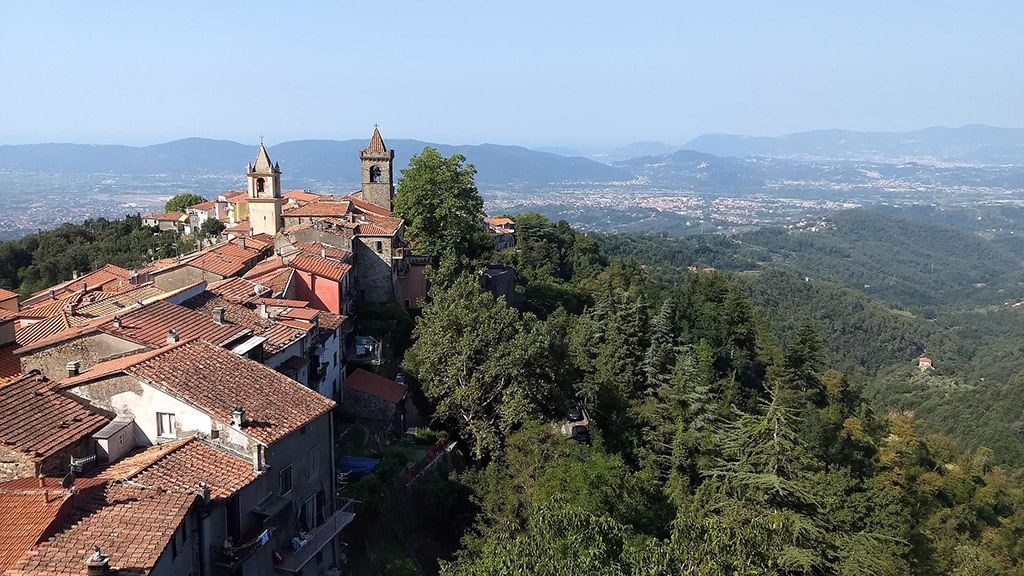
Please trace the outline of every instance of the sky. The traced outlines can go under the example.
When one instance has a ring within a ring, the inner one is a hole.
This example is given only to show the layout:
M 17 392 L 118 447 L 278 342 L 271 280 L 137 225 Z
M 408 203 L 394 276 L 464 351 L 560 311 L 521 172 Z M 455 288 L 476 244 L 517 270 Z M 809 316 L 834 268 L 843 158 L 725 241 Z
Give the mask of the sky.
M 295 139 L 367 137 L 377 122 L 385 136 L 457 144 L 493 143 L 568 147 L 590 153 L 641 140 L 681 144 L 704 133 L 771 135 L 825 128 L 891 131 L 980 123 L 1009 127 L 1024 127 L 1024 1 L 704 1 L 447 1 L 167 2 L 25 2 L 0 0 L 0 144 L 62 142 L 142 145 L 195 136 L 256 143 L 262 134 L 269 144 Z

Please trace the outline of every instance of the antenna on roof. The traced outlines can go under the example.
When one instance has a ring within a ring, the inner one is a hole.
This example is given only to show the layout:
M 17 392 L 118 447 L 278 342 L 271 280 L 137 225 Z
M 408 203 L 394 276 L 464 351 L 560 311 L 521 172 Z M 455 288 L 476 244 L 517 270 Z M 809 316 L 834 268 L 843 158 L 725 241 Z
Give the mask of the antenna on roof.
M 66 490 L 72 490 L 74 487 L 75 475 L 73 467 L 66 476 L 62 479 L 61 486 Z

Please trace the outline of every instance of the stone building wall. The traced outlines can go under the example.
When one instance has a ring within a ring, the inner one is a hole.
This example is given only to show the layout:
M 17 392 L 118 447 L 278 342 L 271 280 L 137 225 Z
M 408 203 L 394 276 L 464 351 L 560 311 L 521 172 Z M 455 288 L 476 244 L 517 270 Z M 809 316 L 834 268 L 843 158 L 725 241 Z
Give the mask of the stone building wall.
M 398 413 L 398 406 L 386 400 L 347 386 L 344 391 L 344 401 L 341 407 L 343 413 L 355 417 L 383 421 L 394 421 Z
M 80 370 L 86 370 L 104 359 L 144 349 L 144 346 L 104 333 L 94 333 L 25 354 L 21 359 L 23 372 L 37 370 L 44 376 L 56 382 L 67 376 L 66 366 L 68 362 L 76 361 L 80 362 Z
M 397 272 L 392 264 L 393 238 L 385 236 L 359 236 L 354 239 L 353 246 L 355 269 L 358 281 L 358 297 L 366 301 L 377 302 L 394 301 L 397 297 L 396 287 L 397 279 Z M 379 252 L 376 247 L 377 242 L 382 244 Z

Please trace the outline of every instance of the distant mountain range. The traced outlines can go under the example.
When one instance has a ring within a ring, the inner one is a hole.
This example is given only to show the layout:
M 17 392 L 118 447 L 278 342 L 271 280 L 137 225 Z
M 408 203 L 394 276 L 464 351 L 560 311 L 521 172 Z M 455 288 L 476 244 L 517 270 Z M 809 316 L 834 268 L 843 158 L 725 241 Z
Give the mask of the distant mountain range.
M 844 130 L 822 130 L 796 133 L 777 137 L 757 137 L 722 134 L 709 134 L 698 137 L 677 148 L 694 150 L 720 156 L 762 156 L 813 159 L 887 161 L 918 160 L 933 160 L 944 162 L 999 164 L 1024 164 L 1024 129 L 1002 128 L 975 124 L 955 128 L 935 127 L 909 132 L 859 132 Z
M 483 188 L 536 189 L 569 184 L 595 184 L 632 181 L 639 178 L 657 186 L 713 189 L 763 187 L 767 181 L 817 180 L 823 182 L 867 183 L 884 178 L 911 178 L 916 181 L 1022 187 L 1020 166 L 1024 166 L 1024 130 L 972 125 L 955 128 L 934 128 L 902 133 L 864 132 L 829 130 L 797 133 L 778 137 L 756 137 L 716 134 L 701 136 L 679 147 L 659 142 L 638 142 L 587 158 L 572 149 L 551 147 L 540 150 L 498 144 L 450 145 L 403 139 L 386 141 L 396 152 L 396 168 L 407 167 L 410 157 L 430 145 L 445 155 L 461 153 L 478 168 L 477 181 Z M 255 146 L 230 141 L 190 138 L 148 146 L 49 144 L 0 146 L 0 170 L 51 173 L 239 175 L 255 154 Z M 279 143 L 269 148 L 272 158 L 280 163 L 291 186 L 302 187 L 307 183 L 357 184 L 360 178 L 358 152 L 367 145 L 364 139 L 345 140 L 302 140 Z M 987 164 L 985 170 L 953 166 L 948 164 Z M 992 165 L 1016 165 L 1012 168 L 999 168 Z
M 247 163 L 255 157 L 256 147 L 231 141 L 190 138 L 143 147 L 113 145 L 48 144 L 0 146 L 0 170 L 55 173 L 171 174 L 243 174 Z M 402 139 L 385 141 L 396 153 L 396 169 L 406 167 L 411 156 L 430 145 L 446 156 L 456 153 L 464 154 L 478 171 L 477 182 L 485 186 L 522 186 L 539 187 L 568 182 L 605 182 L 629 180 L 634 177 L 619 168 L 581 157 L 566 157 L 516 146 L 490 144 L 457 146 Z M 357 153 L 366 147 L 367 141 L 360 140 L 305 140 L 285 142 L 268 147 L 272 159 L 281 165 L 285 180 L 354 183 L 360 182 L 360 165 Z

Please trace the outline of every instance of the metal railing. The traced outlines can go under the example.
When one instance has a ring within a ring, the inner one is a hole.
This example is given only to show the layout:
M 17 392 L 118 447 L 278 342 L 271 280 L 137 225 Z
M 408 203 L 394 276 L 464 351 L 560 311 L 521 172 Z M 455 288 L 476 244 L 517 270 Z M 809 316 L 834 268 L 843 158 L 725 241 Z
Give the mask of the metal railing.
M 319 552 L 353 520 L 355 515 L 351 510 L 353 501 L 349 500 L 337 511 L 329 517 L 320 525 L 306 533 L 305 543 L 298 550 L 285 553 L 285 560 L 277 568 L 289 572 L 298 572 L 315 554 Z

